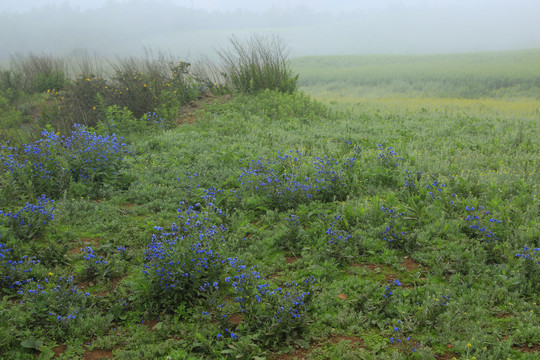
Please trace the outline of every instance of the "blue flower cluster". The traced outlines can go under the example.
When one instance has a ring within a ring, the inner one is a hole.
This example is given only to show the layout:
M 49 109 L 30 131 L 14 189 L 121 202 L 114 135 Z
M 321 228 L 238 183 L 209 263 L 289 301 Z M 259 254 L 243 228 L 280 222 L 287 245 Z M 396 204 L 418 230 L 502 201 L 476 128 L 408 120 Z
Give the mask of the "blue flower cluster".
M 349 233 L 344 230 L 336 230 L 335 231 L 334 226 L 338 220 L 338 222 L 342 218 L 341 217 L 340 215 L 336 216 L 335 215 L 334 221 L 330 222 L 328 229 L 324 232 L 330 237 L 329 244 L 336 244 L 344 242 L 346 242 L 352 237 Z
M 498 240 L 495 234 L 492 230 L 487 228 L 488 225 L 484 223 L 484 219 L 489 215 L 489 211 L 486 211 L 484 207 L 480 206 L 477 208 L 468 205 L 465 207 L 466 213 L 467 211 L 465 220 L 470 224 L 469 227 L 473 232 L 474 236 L 479 238 L 483 241 L 488 243 L 492 240 Z M 491 226 L 502 223 L 502 221 L 491 217 L 488 221 Z
M 398 167 L 400 162 L 404 161 L 406 159 L 403 157 L 398 156 L 396 152 L 393 149 L 393 147 L 387 147 L 385 148 L 382 144 L 378 144 L 378 147 L 381 152 L 378 155 L 378 160 L 380 160 L 385 166 L 392 167 Z
M 297 215 L 292 214 L 288 214 L 287 218 L 286 219 L 287 222 L 289 227 L 293 229 L 296 229 L 300 227 L 299 218 Z
M 405 215 L 405 212 L 397 212 L 393 209 L 382 206 L 381 209 L 384 214 L 389 218 L 387 225 L 380 235 L 382 240 L 390 243 L 393 242 L 402 243 L 407 233 L 402 227 L 397 224 L 396 220 Z
M 164 128 L 165 124 L 165 122 L 157 113 L 153 112 L 148 112 L 142 116 L 141 120 L 145 121 L 147 123 L 153 125 L 161 127 L 159 128 Z
M 222 256 L 225 247 L 228 228 L 222 223 L 227 216 L 215 206 L 215 196 L 223 191 L 213 188 L 207 188 L 201 196 L 201 203 L 188 206 L 182 202 L 177 214 L 178 224 L 174 223 L 169 230 L 156 225 L 155 230 L 161 233 L 154 234 L 144 254 L 143 273 L 151 294 L 160 305 L 164 306 L 204 299 L 214 310 L 201 311 L 203 315 L 212 318 L 212 314 L 219 315 L 217 319 L 225 330 L 217 336 L 222 339 L 226 332 L 234 340 L 240 335 L 234 325 L 228 321 L 231 309 L 239 307 L 247 323 L 253 326 L 264 326 L 270 329 L 285 327 L 301 328 L 306 321 L 307 303 L 312 291 L 307 289 L 315 279 L 310 277 L 300 284 L 293 282 L 277 288 L 270 284 L 261 276 L 257 265 L 249 266 L 236 256 Z M 298 219 L 295 215 L 288 215 L 292 226 L 299 226 Z M 234 295 L 230 300 L 226 298 L 232 291 Z M 281 335 L 285 332 L 276 330 L 275 333 Z
M 309 310 L 306 304 L 312 292 L 310 291 L 305 291 L 304 287 L 293 281 L 290 283 L 285 283 L 283 287 L 279 287 L 272 291 L 262 291 L 260 296 L 269 297 L 274 320 L 278 323 L 284 322 L 293 323 L 303 321 L 303 318 Z M 304 280 L 304 284 L 312 284 L 316 281 L 314 277 L 311 277 Z
M 409 336 L 402 340 L 402 335 L 400 335 L 403 331 L 401 327 L 403 323 L 401 320 L 397 320 L 397 324 L 393 329 L 395 335 L 390 338 L 389 340 L 391 344 L 397 345 L 403 350 L 413 352 L 417 352 L 418 346 L 419 348 L 419 343 L 411 339 L 411 337 Z
M 441 295 L 440 305 L 441 304 L 443 306 L 447 306 L 449 301 L 450 301 L 450 296 L 448 295 Z
M 36 178 L 48 178 L 52 175 L 54 170 L 58 165 L 54 157 L 55 137 L 51 138 L 46 137 L 46 132 L 42 132 L 45 138 L 29 144 L 23 144 L 21 148 L 0 145 L 0 160 L 3 164 L 3 169 L 16 175 L 24 169 L 28 168 L 35 174 Z
M 420 180 L 422 176 L 422 172 L 417 172 L 415 176 L 414 172 L 409 170 L 405 169 L 405 173 L 406 175 L 404 185 L 404 187 L 412 189 L 416 187 L 417 184 Z
M 82 257 L 89 263 L 99 265 L 103 265 L 107 264 L 107 262 L 103 256 L 98 257 L 94 254 L 94 250 L 89 246 L 84 247 L 86 248 L 81 248 L 80 251 L 86 254 Z
M 538 264 L 536 265 L 540 265 L 540 248 L 529 248 L 528 246 L 524 246 L 524 247 L 521 253 L 517 254 L 515 254 L 515 256 L 524 260 L 532 262 Z
M 398 279 L 395 279 L 393 282 L 386 286 L 384 293 L 382 294 L 383 298 L 389 299 L 393 294 L 393 289 L 401 287 L 402 285 Z
M 65 170 L 62 159 L 58 155 L 59 151 L 55 140 L 44 137 L 43 139 L 27 144 L 22 145 L 21 148 L 1 146 L 0 157 L 0 172 L 9 173 L 13 179 L 15 184 L 21 187 L 24 192 L 30 194 L 37 195 L 45 193 L 51 197 L 53 193 L 58 194 L 64 189 L 57 189 L 58 187 L 63 188 L 69 177 Z
M 160 296 L 163 301 L 189 300 L 200 295 L 207 289 L 208 284 L 218 287 L 218 281 L 226 264 L 238 264 L 232 259 L 226 259 L 214 250 L 219 242 L 223 241 L 223 233 L 228 230 L 224 225 L 219 226 L 213 223 L 209 213 L 196 210 L 192 205 L 185 210 L 179 209 L 178 217 L 181 221 L 181 225 L 172 224 L 171 230 L 167 232 L 161 227 L 155 227 L 157 231 L 162 231 L 160 235 L 153 234 L 152 239 L 144 254 L 143 274 L 148 277 L 157 292 L 155 296 Z
M 3 216 L 5 221 L 1 221 L 19 238 L 25 240 L 30 240 L 41 235 L 44 231 L 50 221 L 54 219 L 53 215 L 54 207 L 53 208 L 54 201 L 43 195 L 37 199 L 36 204 L 26 203 L 23 208 L 14 213 L 9 211 L 5 212 L 0 209 L 0 216 Z
M 23 256 L 19 259 L 14 259 L 12 249 L 7 247 L 6 244 L 0 243 L 0 289 L 4 290 L 11 289 L 17 289 L 26 284 L 33 281 L 34 279 L 30 277 L 34 267 L 40 263 L 39 259 Z
M 345 180 L 356 167 L 356 157 L 347 158 L 341 161 L 326 156 L 322 157 L 317 156 L 312 164 L 312 168 L 307 170 L 307 175 L 301 175 L 300 169 L 305 167 L 301 159 L 305 158 L 301 152 L 290 150 L 288 154 L 283 154 L 278 151 L 275 161 L 258 158 L 249 161 L 249 167 L 243 167 L 238 178 L 243 191 L 264 195 L 278 206 L 282 208 L 292 208 L 298 203 L 318 199 L 323 201 L 331 199 L 335 196 L 342 197 L 348 186 L 348 181 Z
M 76 181 L 102 182 L 105 178 L 103 174 L 112 175 L 117 171 L 124 155 L 129 153 L 128 146 L 120 141 L 116 135 L 99 135 L 89 131 L 82 125 L 75 124 L 70 136 L 61 135 L 52 131 L 42 131 L 40 140 L 24 145 L 20 148 L 1 146 L 0 157 L 0 171 L 11 173 L 16 183 L 26 188 L 29 192 L 38 194 L 45 193 L 49 196 L 60 195 L 69 184 L 70 177 Z
M 22 298 L 21 304 L 26 304 L 31 307 L 31 311 L 36 315 L 36 321 L 42 318 L 46 318 L 52 324 L 59 323 L 67 325 L 74 320 L 83 312 L 87 309 L 90 299 L 90 293 L 79 291 L 76 285 L 73 285 L 74 277 L 60 277 L 56 282 L 57 286 L 53 286 L 46 277 L 43 282 L 37 281 L 29 281 L 25 287 L 20 289 L 18 293 Z
M 433 174 L 434 179 L 433 180 L 430 184 L 426 185 L 426 189 L 429 190 L 428 193 L 431 197 L 434 200 L 438 200 L 440 199 L 439 195 L 443 190 L 446 186 L 446 184 L 440 183 L 437 178 L 437 174 Z
M 302 282 L 298 283 L 294 281 L 275 287 L 265 281 L 258 276 L 247 275 L 249 282 L 248 286 L 234 287 L 241 296 L 236 296 L 235 301 L 240 307 L 247 323 L 258 328 L 264 327 L 264 332 L 267 336 L 276 337 L 281 337 L 293 331 L 302 331 L 308 320 L 308 316 L 315 278 L 311 277 L 305 278 Z
M 88 131 L 84 125 L 75 124 L 71 136 L 67 137 L 62 136 L 59 140 L 59 144 L 66 149 L 66 155 L 70 173 L 76 182 L 82 179 L 101 180 L 98 176 L 106 172 L 114 173 L 118 168 L 125 154 L 129 153 L 129 147 L 124 143 L 119 142 L 123 138 L 118 138 L 115 134 L 109 135 L 101 135 Z M 55 135 L 51 133 L 44 133 L 48 138 Z

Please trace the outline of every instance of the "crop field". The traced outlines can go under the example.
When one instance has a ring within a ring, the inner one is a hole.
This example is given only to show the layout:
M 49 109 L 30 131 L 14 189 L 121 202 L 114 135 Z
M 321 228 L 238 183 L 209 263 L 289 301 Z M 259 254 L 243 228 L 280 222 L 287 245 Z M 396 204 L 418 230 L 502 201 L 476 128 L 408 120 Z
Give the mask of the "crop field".
M 15 136 L 18 126 L 5 127 L 0 155 L 0 356 L 6 359 L 455 359 L 497 359 L 532 360 L 540 357 L 540 115 L 538 51 L 417 57 L 328 57 L 295 59 L 292 63 L 301 92 L 285 93 L 269 90 L 245 94 L 227 91 L 217 85 L 202 96 L 199 87 L 187 82 L 170 83 L 188 94 L 170 120 L 165 115 L 174 102 L 167 91 L 153 113 L 136 114 L 116 105 L 90 104 L 85 124 L 70 129 L 52 121 L 62 115 L 69 93 L 89 86 L 114 87 L 98 77 L 82 77 L 72 88 L 35 95 L 44 104 L 40 116 L 50 118 L 39 137 Z M 158 86 L 154 83 L 129 78 L 130 88 Z M 15 111 L 2 104 L 3 117 L 16 124 Z

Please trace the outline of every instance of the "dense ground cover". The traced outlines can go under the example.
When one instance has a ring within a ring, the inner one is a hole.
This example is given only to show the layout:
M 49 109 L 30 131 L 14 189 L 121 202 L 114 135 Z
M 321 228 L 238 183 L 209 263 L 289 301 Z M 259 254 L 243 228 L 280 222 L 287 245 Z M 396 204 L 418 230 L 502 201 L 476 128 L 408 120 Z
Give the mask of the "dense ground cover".
M 7 358 L 146 358 L 151 359 L 230 358 L 501 359 L 536 359 L 540 342 L 539 293 L 540 263 L 539 190 L 539 115 L 505 113 L 470 102 L 387 100 L 360 100 L 348 105 L 328 107 L 302 94 L 266 91 L 251 95 L 235 95 L 232 100 L 219 97 L 190 114 L 176 129 L 151 126 L 124 139 L 107 135 L 105 130 L 81 128 L 61 134 L 48 131 L 21 151 L 4 146 L 0 223 L 0 351 Z M 30 192 L 39 183 L 43 192 Z M 499 107 L 511 106 L 498 99 Z

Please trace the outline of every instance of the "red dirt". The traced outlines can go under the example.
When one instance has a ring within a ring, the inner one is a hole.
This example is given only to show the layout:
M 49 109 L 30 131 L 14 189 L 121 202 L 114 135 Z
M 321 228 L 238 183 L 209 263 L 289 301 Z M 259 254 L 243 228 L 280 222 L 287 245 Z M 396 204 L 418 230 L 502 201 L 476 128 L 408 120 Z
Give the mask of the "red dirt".
M 233 314 L 230 319 L 230 322 L 233 324 L 237 325 L 243 321 L 244 319 L 242 315 L 240 314 Z
M 417 263 L 411 259 L 407 257 L 404 258 L 404 262 L 402 265 L 408 270 L 406 271 L 412 272 L 416 271 L 420 266 L 421 265 Z
M 286 257 L 286 262 L 287 264 L 291 264 L 295 262 L 301 258 L 295 257 Z
M 83 290 L 87 287 L 89 286 L 93 286 L 94 284 L 92 282 L 88 281 L 80 281 L 82 282 L 78 282 L 77 285 L 78 289 Z
M 354 263 L 350 266 L 355 267 L 366 267 L 371 271 L 376 271 L 376 269 L 379 269 L 379 271 L 381 270 L 383 266 L 379 264 L 363 263 Z
M 159 320 L 155 319 L 151 320 L 145 320 L 143 324 L 151 331 L 152 331 L 155 326 L 155 325 L 159 323 Z
M 86 360 L 90 360 L 109 359 L 113 359 L 114 357 L 111 350 L 94 350 L 85 353 L 83 358 Z
M 522 346 L 514 345 L 513 348 L 514 350 L 522 352 L 531 353 L 536 352 L 540 352 L 540 344 L 537 344 L 527 343 Z
M 454 353 L 447 353 L 445 354 L 436 356 L 436 360 L 450 360 L 454 358 L 459 358 L 459 355 Z
M 53 353 L 54 351 L 55 357 L 57 357 L 64 353 L 67 347 L 66 345 L 59 345 L 57 346 L 52 348 Z
M 194 124 L 195 122 L 196 116 L 192 113 L 188 113 L 187 115 L 183 115 L 176 120 L 176 123 L 178 127 L 179 127 L 185 124 Z

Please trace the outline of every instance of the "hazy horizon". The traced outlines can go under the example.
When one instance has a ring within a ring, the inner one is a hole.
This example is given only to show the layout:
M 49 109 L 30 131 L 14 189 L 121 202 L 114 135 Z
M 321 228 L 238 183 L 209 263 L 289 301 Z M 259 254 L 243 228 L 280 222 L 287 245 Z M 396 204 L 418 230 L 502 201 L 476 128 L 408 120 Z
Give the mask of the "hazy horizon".
M 233 35 L 244 37 L 256 32 L 277 34 L 291 47 L 291 56 L 357 54 L 435 54 L 516 50 L 540 47 L 540 22 L 536 21 L 540 10 L 540 2 L 531 0 L 453 0 L 414 0 L 406 1 L 388 0 L 334 1 L 310 0 L 278 0 L 259 2 L 240 0 L 223 1 L 215 0 L 164 0 L 160 1 L 126 0 L 67 1 L 63 0 L 23 0 L 0 3 L 0 60 L 4 60 L 15 54 L 36 53 L 48 53 L 56 55 L 68 55 L 81 50 L 101 56 L 139 55 L 144 48 L 166 51 L 178 56 L 186 57 L 211 54 L 216 47 L 227 46 L 227 40 Z

